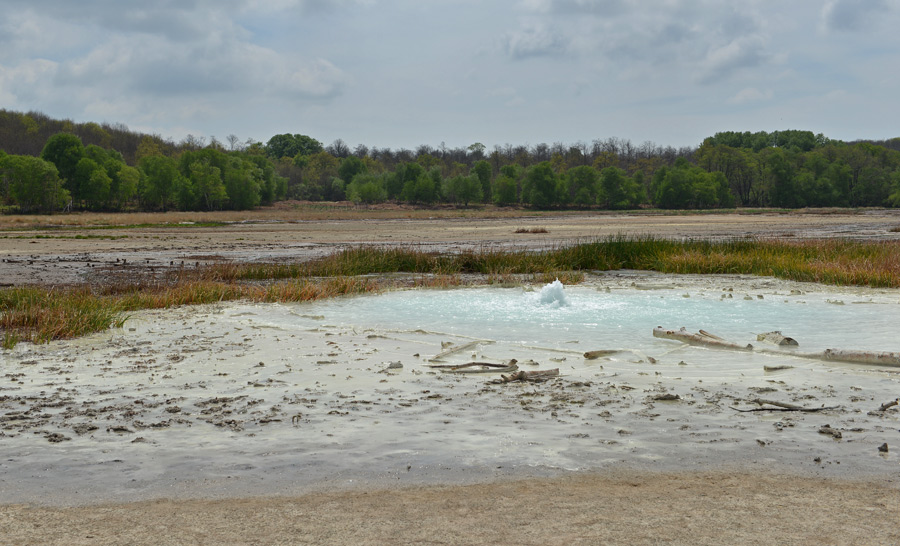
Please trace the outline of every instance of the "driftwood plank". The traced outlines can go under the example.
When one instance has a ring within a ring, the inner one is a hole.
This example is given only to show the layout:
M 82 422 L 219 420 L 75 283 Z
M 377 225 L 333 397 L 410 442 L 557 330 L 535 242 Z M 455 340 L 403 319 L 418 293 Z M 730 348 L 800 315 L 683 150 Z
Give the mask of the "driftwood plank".
M 742 345 L 730 342 L 702 330 L 698 334 L 693 334 L 689 332 L 683 327 L 677 330 L 666 329 L 660 326 L 653 329 L 653 337 L 676 340 L 693 345 L 707 346 L 711 347 L 744 351 L 753 351 L 753 345 Z
M 450 373 L 503 373 L 516 371 L 518 368 L 516 359 L 512 359 L 505 364 L 482 362 L 472 362 L 456 365 L 429 365 L 428 367 Z

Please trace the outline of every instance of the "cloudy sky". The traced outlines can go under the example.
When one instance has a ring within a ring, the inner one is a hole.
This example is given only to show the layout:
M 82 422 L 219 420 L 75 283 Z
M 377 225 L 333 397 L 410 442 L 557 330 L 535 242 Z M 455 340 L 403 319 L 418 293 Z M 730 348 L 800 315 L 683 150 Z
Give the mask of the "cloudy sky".
M 573 142 L 616 137 L 676 146 L 695 145 L 717 131 L 804 129 L 842 140 L 900 137 L 900 4 L 891 0 L 746 0 L 738 3 L 711 0 L 0 0 L 0 108 L 19 111 L 37 110 L 56 118 L 126 124 L 132 129 L 180 140 L 188 134 L 223 139 L 229 134 L 262 141 L 283 132 L 308 134 L 327 144 L 336 139 L 380 147 L 451 146 Z

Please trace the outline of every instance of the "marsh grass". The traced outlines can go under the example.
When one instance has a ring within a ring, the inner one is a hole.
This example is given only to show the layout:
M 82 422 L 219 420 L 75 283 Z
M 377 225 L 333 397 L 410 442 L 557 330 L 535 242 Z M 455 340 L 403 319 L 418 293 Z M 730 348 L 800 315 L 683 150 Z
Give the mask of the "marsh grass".
M 122 325 L 132 311 L 187 305 L 204 304 L 241 299 L 262 302 L 298 302 L 385 290 L 399 285 L 435 288 L 448 288 L 476 283 L 507 285 L 525 282 L 548 283 L 557 278 L 566 285 L 584 281 L 584 272 L 625 269 L 648 270 L 677 274 L 746 274 L 836 285 L 900 288 L 900 242 L 732 240 L 728 241 L 675 241 L 650 237 L 616 236 L 538 252 L 516 252 L 489 247 L 452 254 L 440 254 L 408 248 L 360 246 L 303 264 L 259 264 L 217 263 L 195 269 L 174 271 L 166 278 L 92 288 L 84 287 L 54 288 L 29 287 L 0 290 L 0 345 L 8 349 L 20 341 L 40 342 L 76 337 Z M 390 273 L 413 274 L 413 281 L 395 282 Z

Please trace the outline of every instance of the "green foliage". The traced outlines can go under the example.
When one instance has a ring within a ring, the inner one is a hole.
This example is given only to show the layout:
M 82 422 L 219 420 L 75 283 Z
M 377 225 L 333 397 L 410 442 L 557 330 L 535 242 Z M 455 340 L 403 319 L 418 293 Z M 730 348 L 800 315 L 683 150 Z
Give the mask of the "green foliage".
M 536 208 L 547 208 L 557 203 L 557 198 L 558 178 L 556 174 L 553 170 L 550 162 L 542 162 L 530 168 L 526 173 L 523 185 L 523 193 L 522 198 L 524 202 Z
M 138 208 L 164 209 L 175 206 L 184 210 L 249 207 L 251 203 L 268 204 L 287 197 L 315 200 L 353 199 L 357 202 L 377 202 L 385 198 L 420 203 L 471 202 L 473 189 L 466 187 L 468 177 L 477 177 L 482 190 L 477 200 L 505 205 L 524 204 L 539 208 L 570 205 L 633 208 L 648 200 L 665 208 L 696 208 L 746 206 L 763 207 L 900 206 L 900 190 L 896 182 L 900 164 L 900 139 L 844 143 L 807 131 L 720 132 L 706 139 L 699 148 L 664 148 L 648 142 L 637 147 L 622 139 L 596 140 L 590 145 L 495 146 L 491 152 L 479 142 L 469 148 L 419 146 L 416 151 L 369 148 L 360 144 L 353 152 L 339 139 L 325 150 L 317 139 L 297 134 L 274 135 L 266 145 L 248 140 L 244 145 L 233 135 L 229 136 L 230 153 L 213 138 L 206 147 L 202 138 L 191 137 L 176 145 L 157 136 L 132 133 L 125 126 L 54 120 L 38 112 L 18 113 L 0 109 L 0 147 L 13 154 L 39 155 L 54 164 L 74 209 L 115 210 Z M 0 180 L 0 205 L 36 209 L 33 200 L 21 204 L 12 192 L 9 176 Z M 150 157 L 175 158 L 178 173 L 159 167 Z M 354 184 L 354 179 L 369 173 L 385 175 Z
M 354 156 L 349 156 L 344 158 L 340 161 L 340 165 L 338 169 L 338 177 L 348 183 L 352 182 L 357 175 L 368 172 L 367 165 L 361 160 Z
M 324 148 L 321 143 L 317 140 L 308 136 L 299 134 L 281 134 L 271 137 L 265 146 L 266 153 L 270 158 L 277 159 L 284 157 L 309 156 L 322 152 Z
M 186 190 L 181 190 L 187 183 L 178 168 L 176 161 L 172 158 L 160 155 L 142 157 L 139 166 L 144 175 L 141 188 L 139 189 L 142 199 L 158 209 L 165 211 L 175 204 L 180 189 L 183 201 Z
M 492 194 L 494 203 L 499 206 L 503 206 L 512 205 L 518 203 L 518 184 L 517 179 L 502 173 L 494 181 L 494 186 Z
M 259 205 L 261 200 L 260 189 L 263 178 L 263 174 L 251 160 L 235 156 L 230 156 L 226 168 L 224 178 L 225 189 L 228 197 L 228 204 L 231 209 L 238 210 L 244 210 L 251 209 Z
M 347 198 L 356 203 L 372 204 L 384 202 L 387 198 L 387 192 L 385 188 L 385 182 L 387 177 L 392 175 L 386 175 L 361 174 L 356 176 L 350 184 L 346 187 Z
M 414 180 L 407 180 L 404 185 L 400 195 L 401 199 L 410 203 L 425 204 L 433 204 L 437 199 L 439 186 L 435 183 L 435 179 L 427 173 L 423 172 Z
M 672 209 L 709 208 L 730 207 L 734 206 L 734 198 L 724 174 L 720 172 L 710 173 L 699 167 L 692 166 L 686 161 L 678 161 L 673 168 L 661 168 L 654 175 L 651 187 L 656 205 L 661 208 Z
M 51 213 L 63 207 L 70 198 L 69 192 L 65 190 L 54 163 L 32 156 L 4 155 L 0 160 L 0 177 L 9 194 L 18 205 L 22 212 L 32 212 Z
M 582 165 L 568 169 L 563 178 L 565 183 L 565 194 L 567 201 L 581 206 L 594 204 L 597 202 L 600 176 L 596 169 L 592 166 Z
M 481 202 L 483 198 L 483 194 L 482 183 L 478 176 L 472 174 L 468 176 L 458 175 L 444 181 L 444 196 L 446 200 L 459 204 L 460 203 L 467 207 L 470 202 Z
M 609 209 L 626 209 L 635 208 L 645 200 L 643 184 L 626 175 L 625 171 L 616 167 L 608 167 L 601 171 L 599 184 L 600 190 L 598 199 Z
M 706 139 L 703 144 L 718 145 L 723 145 L 733 148 L 746 148 L 758 152 L 768 147 L 776 147 L 794 151 L 807 152 L 819 146 L 823 146 L 829 142 L 822 134 L 814 135 L 811 131 L 791 130 L 768 132 L 763 131 L 755 133 L 723 132 L 717 133 L 712 137 Z
M 188 179 L 193 187 L 192 196 L 197 202 L 189 204 L 190 208 L 198 206 L 204 210 L 218 210 L 224 204 L 228 197 L 222 177 L 220 169 L 212 164 L 208 159 L 201 159 L 190 164 L 190 173 Z
M 54 163 L 60 176 L 64 181 L 64 185 L 76 200 L 80 198 L 76 172 L 77 164 L 85 155 L 84 146 L 80 138 L 73 134 L 67 133 L 57 133 L 48 139 L 40 155 L 41 159 Z
M 485 160 L 479 160 L 471 167 L 470 175 L 474 174 L 478 179 L 482 189 L 481 196 L 476 199 L 479 201 L 483 200 L 487 202 L 491 201 L 491 193 L 492 191 L 491 182 L 493 170 L 489 162 Z

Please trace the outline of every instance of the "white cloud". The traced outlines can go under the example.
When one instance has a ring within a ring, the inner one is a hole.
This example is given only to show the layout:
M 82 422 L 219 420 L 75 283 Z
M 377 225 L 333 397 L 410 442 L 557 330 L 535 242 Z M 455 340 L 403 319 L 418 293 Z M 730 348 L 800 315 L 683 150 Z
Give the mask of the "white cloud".
M 878 23 L 880 15 L 892 9 L 882 0 L 831 0 L 823 6 L 821 17 L 826 29 L 832 31 L 863 31 Z
M 679 145 L 699 142 L 709 131 L 758 127 L 805 107 L 803 120 L 835 119 L 834 126 L 855 124 L 854 135 L 896 133 L 900 114 L 886 107 L 897 92 L 898 10 L 883 0 L 799 0 L 772 6 L 758 0 L 738 3 L 709 0 L 450 0 L 377 2 L 368 0 L 101 0 L 2 0 L 4 14 L 0 21 L 0 107 L 42 111 L 57 118 L 118 122 L 171 136 L 233 133 L 263 139 L 280 132 L 303 132 L 327 142 L 337 138 L 380 146 L 415 146 L 423 142 L 498 143 L 586 140 L 616 136 Z M 831 89 L 841 89 L 840 110 L 822 96 Z
M 705 84 L 716 83 L 728 78 L 736 72 L 743 69 L 756 67 L 762 65 L 770 59 L 770 55 L 766 50 L 764 41 L 758 36 L 750 36 L 737 39 L 721 47 L 714 47 L 710 49 L 706 57 L 701 64 L 702 72 L 697 80 Z
M 562 34 L 555 31 L 537 26 L 530 26 L 514 32 L 508 32 L 502 39 L 504 50 L 512 58 L 518 60 L 543 56 L 556 56 L 565 53 L 568 48 L 568 41 Z
M 765 90 L 760 90 L 754 87 L 753 87 L 743 89 L 729 99 L 728 102 L 732 104 L 742 104 L 762 102 L 771 100 L 774 95 L 773 91 L 769 89 Z

